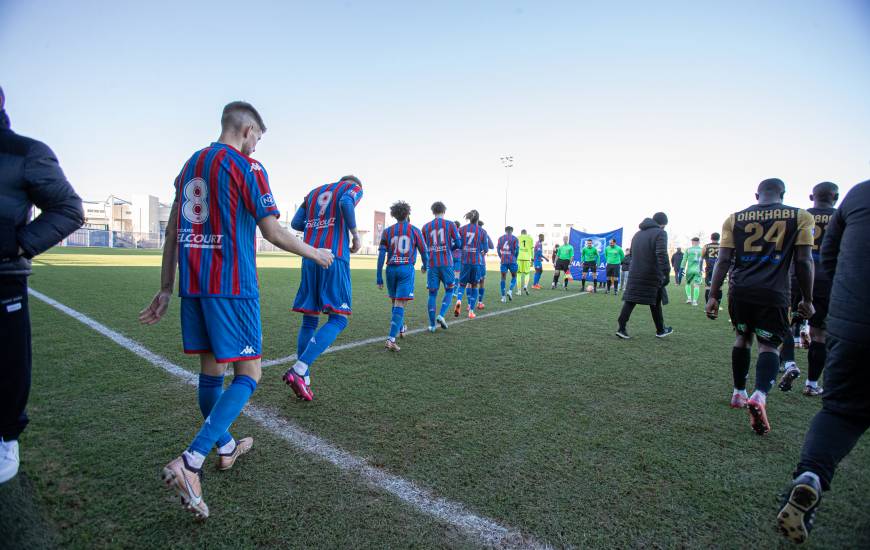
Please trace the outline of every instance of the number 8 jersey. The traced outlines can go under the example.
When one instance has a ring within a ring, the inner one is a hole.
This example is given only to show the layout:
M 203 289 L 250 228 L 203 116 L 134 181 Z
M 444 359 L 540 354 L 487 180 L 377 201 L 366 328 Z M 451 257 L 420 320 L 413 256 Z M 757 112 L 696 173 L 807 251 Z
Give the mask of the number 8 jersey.
M 213 143 L 192 155 L 176 179 L 175 184 L 178 207 L 177 228 L 179 279 L 179 295 L 185 297 L 258 298 L 258 291 L 256 268 L 256 222 L 269 215 L 280 216 L 269 186 L 267 174 L 261 164 L 227 144 Z
M 811 214 L 802 209 L 777 203 L 764 205 L 755 205 L 731 215 L 723 225 L 720 247 L 734 249 L 733 262 L 729 292 L 734 298 L 755 304 L 788 308 L 790 302 L 789 268 L 791 264 L 795 246 L 812 246 L 814 220 Z

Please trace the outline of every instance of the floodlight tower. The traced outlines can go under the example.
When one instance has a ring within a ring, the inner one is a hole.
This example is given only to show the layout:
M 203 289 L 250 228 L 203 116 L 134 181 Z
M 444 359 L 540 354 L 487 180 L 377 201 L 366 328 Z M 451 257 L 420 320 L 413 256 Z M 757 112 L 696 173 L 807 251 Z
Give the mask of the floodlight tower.
M 508 208 L 508 201 L 509 179 L 510 168 L 512 168 L 514 164 L 514 159 L 512 155 L 499 157 L 506 171 L 505 199 L 505 204 L 504 225 L 507 226 Z

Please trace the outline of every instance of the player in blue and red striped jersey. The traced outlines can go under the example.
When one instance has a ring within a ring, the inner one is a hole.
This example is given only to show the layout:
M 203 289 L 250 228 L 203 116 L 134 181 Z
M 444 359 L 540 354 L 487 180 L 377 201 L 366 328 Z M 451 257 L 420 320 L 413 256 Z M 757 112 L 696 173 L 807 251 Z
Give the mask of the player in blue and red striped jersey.
M 513 234 L 513 227 L 508 225 L 505 229 L 505 234 L 498 239 L 496 250 L 501 262 L 500 266 L 501 278 L 500 284 L 501 298 L 501 302 L 505 302 L 512 299 L 512 295 L 516 286 L 518 267 L 517 258 L 519 251 L 519 240 Z M 506 276 L 509 271 L 512 277 L 509 288 L 506 293 Z
M 481 310 L 485 309 L 484 301 L 485 289 L 486 265 L 486 254 L 495 247 L 487 232 L 484 229 L 486 247 L 478 252 L 481 263 L 484 267 L 480 274 L 480 278 L 478 285 L 477 310 Z M 478 221 L 479 228 L 483 228 L 484 224 L 484 221 Z
M 456 280 L 453 263 L 454 259 L 453 254 L 461 249 L 461 242 L 457 226 L 443 217 L 446 211 L 446 206 L 439 200 L 430 207 L 435 218 L 423 226 L 422 231 L 429 253 L 427 281 L 427 287 L 429 295 L 427 306 L 429 317 L 429 332 L 436 332 L 436 322 L 444 329 L 449 328 L 444 317 L 450 305 Z M 437 293 L 442 283 L 445 289 L 445 294 L 441 305 L 440 312 L 436 317 L 436 309 Z
M 316 247 L 328 248 L 334 253 L 336 261 L 325 271 L 309 260 L 303 260 L 300 285 L 292 309 L 303 314 L 302 322 L 297 338 L 297 362 L 284 373 L 283 379 L 291 388 L 299 399 L 310 401 L 314 398 L 310 385 L 310 366 L 335 340 L 346 327 L 352 310 L 352 293 L 348 254 L 357 252 L 361 245 L 355 218 L 355 209 L 363 195 L 362 184 L 356 176 L 343 176 L 339 181 L 317 187 L 305 196 L 291 223 L 292 228 L 301 232 L 306 243 Z M 321 312 L 329 317 L 327 322 L 318 329 Z
M 453 260 L 454 278 L 455 282 L 454 287 L 453 297 L 460 301 L 464 293 L 464 287 L 459 284 L 462 266 L 462 243 L 460 238 L 459 248 L 452 251 Z M 457 230 L 457 233 L 462 224 L 457 220 L 453 222 Z
M 148 307 L 139 314 L 140 322 L 151 325 L 158 322 L 167 310 L 174 284 L 175 272 L 178 266 L 182 337 L 185 353 L 199 354 L 201 367 L 198 394 L 199 406 L 205 421 L 188 448 L 161 470 L 164 483 L 178 493 L 185 508 L 201 519 L 208 518 L 209 510 L 202 497 L 201 475 L 204 459 L 217 444 L 219 471 L 233 467 L 237 458 L 251 449 L 254 440 L 248 437 L 236 441 L 228 431 L 255 389 L 261 375 L 261 352 L 262 338 L 255 256 L 257 227 L 266 239 L 280 248 L 312 260 L 322 268 L 329 268 L 333 259 L 332 252 L 307 245 L 282 228 L 277 221 L 279 213 L 271 192 L 266 172 L 260 163 L 249 157 L 266 128 L 258 112 L 249 103 L 233 102 L 224 108 L 221 120 L 222 133 L 218 141 L 192 155 L 175 181 L 176 197 L 170 212 L 162 261 L 161 288 Z M 228 364 L 233 364 L 234 379 L 225 392 L 222 385 Z
M 386 273 L 387 291 L 392 303 L 392 315 L 389 336 L 385 345 L 387 350 L 397 352 L 401 350 L 395 342 L 397 336 L 405 333 L 404 312 L 406 303 L 414 299 L 415 265 L 418 251 L 422 261 L 422 272 L 426 273 L 428 264 L 428 253 L 422 233 L 409 222 L 410 206 L 405 201 L 398 201 L 390 207 L 390 213 L 397 223 L 385 229 L 382 234 L 377 265 L 377 286 L 383 290 L 384 282 L 382 271 L 385 260 L 387 264 Z
M 479 214 L 477 210 L 472 210 L 464 216 L 470 222 L 459 229 L 462 245 L 462 272 L 460 276 L 460 284 L 463 288 L 467 287 L 468 299 L 468 319 L 475 319 L 474 311 L 478 295 L 478 287 L 485 273 L 485 255 L 488 250 L 489 237 L 479 224 Z M 458 317 L 461 310 L 461 296 L 459 296 L 454 309 L 454 316 Z
M 535 270 L 533 289 L 541 289 L 540 281 L 543 270 L 543 262 L 547 261 L 543 253 L 544 234 L 539 234 L 538 242 L 535 243 L 533 257 L 533 266 Z

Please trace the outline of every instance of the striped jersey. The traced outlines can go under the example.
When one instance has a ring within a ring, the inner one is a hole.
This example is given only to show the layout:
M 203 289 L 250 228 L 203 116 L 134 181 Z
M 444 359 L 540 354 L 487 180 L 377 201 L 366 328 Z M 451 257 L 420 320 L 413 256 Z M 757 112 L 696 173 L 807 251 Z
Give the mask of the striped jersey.
M 427 248 L 421 231 L 405 220 L 395 224 L 385 229 L 382 234 L 379 250 L 387 251 L 387 265 L 409 265 L 414 267 L 418 250 L 425 261 L 427 254 Z
M 497 247 L 497 252 L 501 260 L 501 264 L 510 264 L 517 263 L 517 258 L 519 250 L 519 241 L 514 235 L 506 234 L 498 238 Z
M 256 222 L 269 215 L 279 216 L 279 212 L 269 186 L 267 173 L 261 164 L 231 146 L 220 143 L 213 144 L 193 154 L 176 178 L 177 228 L 179 283 L 179 296 L 187 297 L 255 298 L 259 297 L 256 268 Z
M 461 260 L 463 264 L 474 265 L 485 265 L 485 256 L 492 244 L 486 231 L 476 223 L 464 225 L 460 230 L 460 237 L 462 241 L 462 251 Z
M 350 230 L 355 229 L 356 224 L 353 210 L 362 198 L 363 190 L 359 184 L 351 179 L 319 186 L 307 194 L 294 219 L 293 227 L 303 232 L 304 242 L 315 248 L 326 248 L 332 251 L 336 259 L 349 261 L 350 247 Z M 351 212 L 346 212 L 342 207 L 343 203 Z
M 544 244 L 539 241 L 535 243 L 534 247 L 533 260 L 535 263 L 539 263 L 543 262 L 544 257 L 542 245 Z
M 422 226 L 422 233 L 428 249 L 429 256 L 428 267 L 453 266 L 453 251 L 460 246 L 459 233 L 458 229 L 452 221 L 445 220 L 444 218 L 436 218 Z

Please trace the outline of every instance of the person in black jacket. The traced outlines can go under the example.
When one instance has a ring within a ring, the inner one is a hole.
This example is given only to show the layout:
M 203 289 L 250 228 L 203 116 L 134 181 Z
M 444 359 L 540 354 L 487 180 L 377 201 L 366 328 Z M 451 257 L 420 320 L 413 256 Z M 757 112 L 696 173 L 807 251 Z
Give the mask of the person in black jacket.
M 624 295 L 625 288 L 627 285 L 629 278 L 629 273 L 631 261 L 631 248 L 626 248 L 625 255 L 621 263 L 622 275 L 620 283 L 621 291 Z
M 828 223 L 821 246 L 821 266 L 832 281 L 826 336 L 825 387 L 822 409 L 812 420 L 801 451 L 800 461 L 793 474 L 794 478 L 780 507 L 778 518 L 779 529 L 785 537 L 797 543 L 805 541 L 812 527 L 823 490 L 829 490 L 837 465 L 847 455 L 870 425 L 870 370 L 866 361 L 870 350 L 870 318 L 866 315 L 870 307 L 870 292 L 866 283 L 870 276 L 870 189 L 870 181 L 866 181 L 852 188 Z
M 673 268 L 675 276 L 675 281 L 677 285 L 681 284 L 684 272 L 682 266 L 682 262 L 684 255 L 682 249 L 678 247 L 674 253 L 671 258 L 671 265 Z
M 649 305 L 656 328 L 656 337 L 663 338 L 671 334 L 673 329 L 664 325 L 662 305 L 666 298 L 665 287 L 670 279 L 670 266 L 667 254 L 667 236 L 664 229 L 668 222 L 667 216 L 660 211 L 651 218 L 645 219 L 639 226 L 640 232 L 636 233 L 631 242 L 631 276 L 623 294 L 624 303 L 618 319 L 618 328 L 616 335 L 624 340 L 629 338 L 626 327 L 634 307 L 638 304 Z
M 28 421 L 25 410 L 30 388 L 31 372 L 31 337 L 28 305 L 27 278 L 31 271 L 31 259 L 57 243 L 82 225 L 84 218 L 81 200 L 67 181 L 53 152 L 41 142 L 15 134 L 10 128 L 10 122 L 5 110 L 5 98 L 0 88 L 0 330 L 5 340 L 0 352 L 0 484 L 17 475 L 19 463 L 18 440 Z M 40 209 L 41 214 L 28 224 L 34 204 Z

